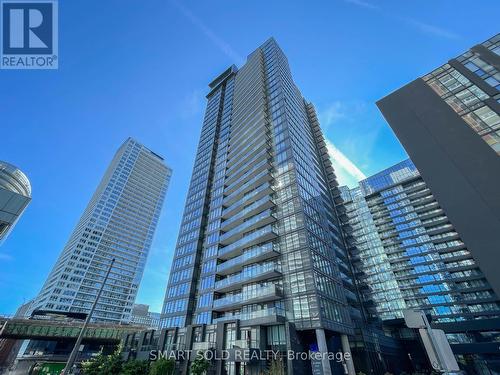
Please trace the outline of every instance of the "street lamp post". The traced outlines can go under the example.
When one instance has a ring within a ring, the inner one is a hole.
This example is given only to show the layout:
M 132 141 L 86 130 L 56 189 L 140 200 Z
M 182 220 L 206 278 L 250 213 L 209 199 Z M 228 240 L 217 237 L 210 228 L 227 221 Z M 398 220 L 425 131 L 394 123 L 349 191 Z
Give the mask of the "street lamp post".
M 97 305 L 97 303 L 101 295 L 114 263 L 115 259 L 113 258 L 110 263 L 104 279 L 96 297 L 92 306 L 81 329 L 78 337 L 64 369 L 60 375 L 68 375 L 72 373 L 72 368 L 75 362 L 85 331 L 90 321 L 94 311 Z

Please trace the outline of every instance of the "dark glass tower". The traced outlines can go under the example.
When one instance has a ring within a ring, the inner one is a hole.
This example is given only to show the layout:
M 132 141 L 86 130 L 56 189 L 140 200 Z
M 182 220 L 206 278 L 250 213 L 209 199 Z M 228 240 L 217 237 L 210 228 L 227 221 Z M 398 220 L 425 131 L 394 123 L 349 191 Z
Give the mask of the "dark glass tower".
M 499 246 L 498 233 L 500 224 L 500 38 L 498 34 L 438 68 L 422 78 L 418 79 L 380 100 L 377 104 L 450 219 L 497 294 L 500 295 L 500 272 L 498 272 Z
M 348 335 L 354 334 L 352 318 L 360 314 L 350 306 L 357 300 L 334 201 L 338 192 L 336 179 L 313 106 L 304 99 L 292 79 L 286 57 L 274 40 L 270 39 L 251 54 L 241 69 L 232 66 L 210 83 L 207 107 L 162 313 L 162 328 L 189 327 L 167 335 L 166 341 L 187 347 L 243 348 L 292 348 L 306 351 L 317 347 L 320 352 L 334 351 L 337 347 L 349 352 Z M 243 361 L 229 360 L 217 362 L 218 370 L 233 374 L 244 369 L 260 371 L 266 367 L 265 363 L 250 364 Z M 288 372 L 311 371 L 311 364 L 295 363 L 288 361 Z M 328 359 L 313 364 L 329 375 L 332 371 Z M 354 370 L 351 360 L 347 365 L 351 374 Z

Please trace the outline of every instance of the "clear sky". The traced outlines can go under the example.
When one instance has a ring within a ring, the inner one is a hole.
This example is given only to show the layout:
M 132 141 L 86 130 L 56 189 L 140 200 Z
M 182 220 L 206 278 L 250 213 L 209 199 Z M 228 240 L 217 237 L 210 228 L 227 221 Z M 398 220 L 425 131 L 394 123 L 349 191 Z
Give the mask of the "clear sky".
M 499 1 L 485 0 L 474 3 L 462 0 L 393 0 L 263 1 L 65 0 L 59 3 L 59 71 L 0 71 L 0 159 L 15 164 L 27 174 L 32 183 L 33 200 L 11 235 L 0 248 L 0 313 L 13 313 L 21 303 L 37 294 L 119 145 L 130 135 L 164 157 L 174 171 L 155 239 L 149 257 L 137 302 L 149 304 L 158 312 L 162 303 L 202 121 L 208 83 L 231 64 L 241 65 L 249 53 L 273 35 L 288 57 L 294 79 L 305 97 L 316 105 L 325 134 L 331 145 L 341 183 L 350 184 L 406 158 L 406 154 L 375 106 L 375 101 L 498 32 Z

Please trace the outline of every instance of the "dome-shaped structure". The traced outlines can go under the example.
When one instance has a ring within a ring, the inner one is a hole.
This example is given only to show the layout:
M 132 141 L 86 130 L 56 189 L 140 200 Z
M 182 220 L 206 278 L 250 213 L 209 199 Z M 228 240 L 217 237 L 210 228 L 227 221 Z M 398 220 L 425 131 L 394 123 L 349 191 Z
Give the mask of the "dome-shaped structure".
M 31 198 L 31 185 L 26 175 L 19 169 L 13 165 L 4 161 L 0 161 L 0 188 L 12 191 L 27 197 Z

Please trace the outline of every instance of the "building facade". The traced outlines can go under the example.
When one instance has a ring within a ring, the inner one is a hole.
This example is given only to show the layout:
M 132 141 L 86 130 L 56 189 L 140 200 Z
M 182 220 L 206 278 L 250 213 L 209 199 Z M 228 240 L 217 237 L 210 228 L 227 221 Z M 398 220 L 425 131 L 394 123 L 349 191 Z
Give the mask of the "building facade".
M 25 174 L 16 167 L 6 162 L 0 161 L 0 245 L 7 237 L 7 236 L 17 222 L 31 200 L 31 185 Z
M 6 373 L 7 369 L 12 366 L 21 347 L 23 343 L 23 340 L 19 340 L 0 338 L 0 374 Z M 19 307 L 15 313 L 14 318 L 20 319 L 29 317 L 29 313 L 33 300 L 29 300 L 31 301 L 26 302 Z
M 392 330 L 395 337 L 403 338 L 410 333 L 403 324 L 403 309 L 422 309 L 432 317 L 432 324 L 435 328 L 444 329 L 458 362 L 467 373 L 488 374 L 500 371 L 500 357 L 498 349 L 500 338 L 500 301 L 467 246 L 413 163 L 408 159 L 360 182 L 359 187 L 352 189 L 341 187 L 351 238 L 349 251 L 357 275 L 364 304 L 371 321 L 381 320 L 387 328 Z M 406 345 L 409 353 L 416 343 Z
M 500 112 L 500 33 L 448 62 L 425 76 L 414 81 L 380 100 L 377 104 L 435 196 L 444 209 L 477 263 L 485 274 L 496 293 L 500 296 L 500 274 L 497 267 L 499 242 L 497 233 L 500 226 Z
M 93 316 L 94 321 L 111 322 L 129 322 L 139 285 L 158 220 L 171 174 L 171 171 L 162 158 L 130 137 L 124 143 L 117 152 L 68 241 L 33 305 L 33 309 L 65 312 L 70 313 L 88 313 L 95 299 L 110 263 L 116 259 L 108 280 Z
M 134 325 L 147 327 L 149 328 L 158 329 L 160 326 L 160 322 L 161 314 L 157 312 L 153 312 L 149 311 L 149 305 L 143 304 L 134 304 L 131 317 L 130 323 Z
M 336 210 L 337 183 L 313 106 L 305 100 L 293 82 L 286 57 L 272 38 L 248 56 L 246 63 L 238 70 L 234 65 L 211 82 L 206 111 L 162 312 L 163 347 L 203 347 L 217 350 L 243 348 L 264 350 L 274 348 L 308 351 L 311 347 L 320 352 L 349 351 L 349 336 L 354 334 L 353 320 L 359 318 L 351 271 Z M 233 358 L 216 363 L 216 374 L 258 373 L 268 366 L 264 361 L 253 362 Z M 284 361 L 289 373 L 310 373 L 312 368 L 319 373 L 330 374 L 335 363 L 324 359 L 318 361 Z M 355 372 L 351 361 L 347 362 L 350 373 Z

